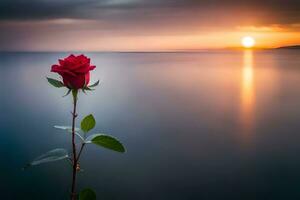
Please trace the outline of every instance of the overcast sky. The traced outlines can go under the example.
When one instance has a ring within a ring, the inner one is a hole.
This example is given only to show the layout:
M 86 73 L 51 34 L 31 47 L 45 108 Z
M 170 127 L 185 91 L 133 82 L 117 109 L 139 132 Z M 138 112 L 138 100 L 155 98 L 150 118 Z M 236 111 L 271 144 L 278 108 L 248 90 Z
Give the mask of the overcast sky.
M 205 1 L 195 0 L 1 0 L 0 5 L 0 50 L 31 51 L 90 50 L 156 50 L 179 49 L 218 48 L 238 45 L 241 36 L 251 34 L 261 46 L 276 46 L 300 43 L 300 0 L 209 0 Z

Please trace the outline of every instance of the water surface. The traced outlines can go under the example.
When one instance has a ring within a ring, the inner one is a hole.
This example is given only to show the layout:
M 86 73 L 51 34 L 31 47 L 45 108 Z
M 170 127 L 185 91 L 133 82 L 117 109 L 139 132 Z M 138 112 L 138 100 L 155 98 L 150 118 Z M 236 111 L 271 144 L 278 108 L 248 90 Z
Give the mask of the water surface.
M 299 51 L 281 50 L 283 51 L 231 51 L 188 53 L 87 53 L 97 67 L 92 73 L 92 82 L 100 79 L 102 83 L 95 91 L 87 95 L 79 94 L 79 118 L 92 112 L 97 120 L 95 132 L 107 133 L 118 137 L 128 149 L 127 154 L 120 154 L 90 145 L 83 153 L 81 165 L 85 172 L 79 176 L 78 188 L 91 187 L 96 190 L 99 199 L 179 200 L 250 199 L 300 199 L 300 62 Z M 59 162 L 35 167 L 25 171 L 20 170 L 24 164 L 40 154 L 57 147 L 64 147 L 70 149 L 70 136 L 54 129 L 52 125 L 69 125 L 71 121 L 71 96 L 62 98 L 66 90 L 50 87 L 45 79 L 46 76 L 59 77 L 50 72 L 50 66 L 57 62 L 57 58 L 66 57 L 68 53 L 1 53 L 0 58 L 1 88 L 0 143 L 1 161 L 0 169 L 1 181 L 0 186 L 2 198 L 11 199 L 67 199 L 71 180 L 71 170 L 67 162 Z

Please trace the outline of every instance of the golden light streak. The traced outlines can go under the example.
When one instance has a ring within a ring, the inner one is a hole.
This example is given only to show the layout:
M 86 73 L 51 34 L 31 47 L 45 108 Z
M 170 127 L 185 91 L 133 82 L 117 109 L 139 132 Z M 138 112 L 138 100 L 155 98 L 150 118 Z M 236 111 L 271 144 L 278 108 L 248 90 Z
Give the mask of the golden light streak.
M 254 112 L 255 101 L 254 80 L 253 58 L 253 54 L 252 50 L 245 50 L 244 52 L 243 65 L 242 73 L 241 88 L 241 129 L 243 137 L 244 140 L 248 140 L 249 135 L 253 132 Z

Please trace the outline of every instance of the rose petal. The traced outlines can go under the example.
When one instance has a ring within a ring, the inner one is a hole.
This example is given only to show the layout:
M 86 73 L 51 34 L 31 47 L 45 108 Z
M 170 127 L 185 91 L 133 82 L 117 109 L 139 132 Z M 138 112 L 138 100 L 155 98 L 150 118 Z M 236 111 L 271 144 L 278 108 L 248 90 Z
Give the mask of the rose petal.
M 90 66 L 89 70 L 94 70 L 96 67 L 97 66 Z
M 65 63 L 65 61 L 61 59 L 59 59 L 59 63 L 62 67 Z
M 73 76 L 68 75 L 64 75 L 63 78 L 64 85 L 66 85 L 68 87 L 75 89 L 79 89 L 84 87 L 85 83 L 85 75 L 79 75 L 75 77 Z
M 68 74 L 72 76 L 76 76 L 76 74 L 70 71 L 66 70 L 62 68 L 60 67 L 62 66 L 57 65 L 53 65 L 51 71 L 51 72 L 55 72 L 61 74 L 59 75 Z
M 86 87 L 89 83 L 90 79 L 90 72 L 89 72 L 85 74 L 85 85 Z

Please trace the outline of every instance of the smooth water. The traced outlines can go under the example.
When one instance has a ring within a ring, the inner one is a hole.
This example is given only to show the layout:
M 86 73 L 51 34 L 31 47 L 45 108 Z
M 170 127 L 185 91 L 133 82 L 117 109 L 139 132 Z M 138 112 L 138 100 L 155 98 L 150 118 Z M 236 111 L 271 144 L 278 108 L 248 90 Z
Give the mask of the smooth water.
M 87 95 L 79 94 L 79 118 L 90 113 L 94 113 L 97 123 L 94 133 L 100 132 L 110 134 L 119 138 L 127 148 L 127 154 L 120 154 L 91 145 L 83 152 L 81 166 L 85 172 L 79 175 L 78 189 L 90 186 L 97 191 L 98 199 L 133 200 L 199 200 L 229 199 L 233 200 L 300 199 L 300 51 L 259 51 L 183 53 L 86 53 L 97 67 L 92 73 L 92 83 L 99 78 L 102 82 L 95 91 Z M 70 148 L 70 136 L 54 129 L 52 125 L 69 125 L 71 121 L 71 96 L 61 98 L 66 91 L 62 89 L 55 89 L 48 84 L 45 77 L 59 77 L 50 72 L 50 66 L 69 54 L 63 53 L 0 53 L 1 90 L 0 107 L 0 147 L 1 157 L 0 170 L 1 180 L 0 185 L 1 199 L 52 199 L 68 199 L 71 177 L 71 169 L 68 163 L 64 161 L 33 167 L 25 171 L 20 170 L 28 161 L 49 150 L 59 147 Z

